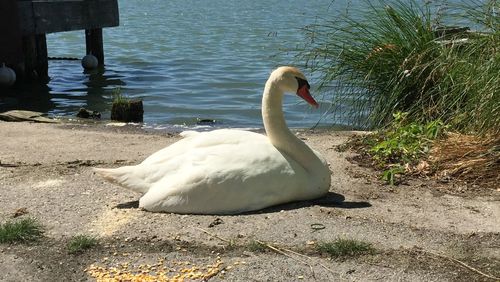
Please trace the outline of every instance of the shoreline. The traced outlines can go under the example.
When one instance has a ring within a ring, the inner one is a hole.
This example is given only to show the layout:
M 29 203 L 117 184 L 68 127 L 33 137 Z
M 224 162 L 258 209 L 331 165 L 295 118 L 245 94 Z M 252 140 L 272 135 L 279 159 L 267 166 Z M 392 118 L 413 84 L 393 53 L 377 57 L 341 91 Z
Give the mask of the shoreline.
M 37 218 L 45 228 L 45 236 L 39 243 L 0 245 L 0 281 L 12 281 L 19 277 L 32 281 L 96 281 L 84 271 L 93 264 L 109 267 L 127 261 L 131 266 L 154 261 L 161 257 L 167 260 L 187 260 L 194 264 L 207 264 L 219 257 L 227 266 L 243 260 L 247 263 L 225 271 L 224 277 L 226 281 L 265 280 L 362 280 L 389 277 L 412 281 L 425 281 L 432 278 L 444 281 L 458 281 L 477 280 L 481 277 L 450 262 L 440 262 L 432 268 L 428 268 L 429 252 L 436 252 L 464 260 L 475 267 L 498 276 L 500 271 L 500 253 L 496 247 L 500 244 L 500 197 L 496 194 L 478 197 L 463 197 L 441 193 L 438 184 L 431 181 L 415 180 L 406 185 L 395 187 L 383 185 L 373 171 L 353 164 L 346 160 L 353 154 L 337 152 L 335 146 L 341 144 L 353 133 L 348 131 L 299 131 L 298 136 L 326 157 L 333 173 L 330 194 L 320 200 L 287 204 L 252 213 L 226 216 L 153 213 L 142 211 L 128 204 L 138 200 L 139 195 L 103 181 L 91 172 L 92 166 L 118 166 L 138 163 L 154 152 L 180 139 L 178 134 L 151 132 L 131 128 L 63 124 L 11 123 L 0 121 L 0 186 L 2 190 L 0 197 L 0 223 L 13 220 L 12 216 L 19 208 L 26 208 L 27 216 Z M 378 251 L 374 254 L 340 261 L 315 253 L 314 246 L 322 242 L 331 242 L 337 238 L 348 238 L 370 243 Z M 270 251 L 253 251 L 245 246 L 256 240 L 308 254 L 314 269 L 289 257 Z M 79 255 L 68 254 L 64 246 L 69 239 L 78 234 L 93 235 L 102 242 L 100 246 Z M 311 224 L 320 224 L 326 228 L 319 230 L 311 230 Z M 230 245 L 217 237 L 235 242 L 237 248 L 231 249 Z M 333 273 L 318 266 L 317 262 L 327 266 Z M 465 249 L 475 250 L 464 254 Z

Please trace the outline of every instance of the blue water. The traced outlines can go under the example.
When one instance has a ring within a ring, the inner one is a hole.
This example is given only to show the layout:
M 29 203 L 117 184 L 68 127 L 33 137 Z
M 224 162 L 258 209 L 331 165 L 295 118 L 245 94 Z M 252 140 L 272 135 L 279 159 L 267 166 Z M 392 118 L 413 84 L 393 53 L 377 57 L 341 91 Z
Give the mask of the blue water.
M 105 71 L 84 73 L 79 61 L 49 60 L 49 75 L 51 79 L 46 88 L 40 87 L 34 93 L 23 93 L 30 98 L 19 101 L 11 98 L 3 100 L 4 108 L 13 103 L 22 108 L 44 111 L 52 115 L 72 116 L 82 107 L 102 112 L 105 117 L 109 117 L 113 90 L 120 86 L 121 93 L 131 98 L 141 98 L 144 102 L 144 123 L 153 126 L 177 125 L 194 126 L 198 119 L 215 119 L 219 125 L 227 127 L 262 127 L 260 108 L 263 86 L 271 70 L 277 66 L 298 63 L 285 51 L 304 43 L 305 35 L 301 28 L 316 21 L 317 17 L 326 14 L 331 6 L 331 0 L 268 1 L 195 0 L 119 0 L 120 26 L 104 29 Z M 328 101 L 323 101 L 318 97 L 321 107 L 313 109 L 294 95 L 287 95 L 284 107 L 289 127 L 310 127 L 315 125 L 330 106 Z M 80 58 L 85 55 L 85 40 L 83 31 L 47 34 L 48 57 L 69 57 Z M 322 120 L 323 125 L 329 123 L 328 118 Z

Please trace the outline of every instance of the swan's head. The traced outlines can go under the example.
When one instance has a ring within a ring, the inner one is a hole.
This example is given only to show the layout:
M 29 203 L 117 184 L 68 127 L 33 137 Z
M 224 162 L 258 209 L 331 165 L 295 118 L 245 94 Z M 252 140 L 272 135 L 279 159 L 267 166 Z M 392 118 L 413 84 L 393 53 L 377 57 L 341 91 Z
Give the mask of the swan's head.
M 271 75 L 269 80 L 276 84 L 282 91 L 290 93 L 295 93 L 304 100 L 311 105 L 317 108 L 318 104 L 311 95 L 309 91 L 310 87 L 308 82 L 303 73 L 296 68 L 292 67 L 284 66 L 285 67 L 280 67 L 273 71 Z

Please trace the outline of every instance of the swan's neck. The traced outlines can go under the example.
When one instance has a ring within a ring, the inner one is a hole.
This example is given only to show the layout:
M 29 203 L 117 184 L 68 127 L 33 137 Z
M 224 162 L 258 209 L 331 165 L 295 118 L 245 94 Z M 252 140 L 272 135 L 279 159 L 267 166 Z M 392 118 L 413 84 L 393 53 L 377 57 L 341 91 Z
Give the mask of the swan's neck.
M 315 173 L 313 172 L 320 167 L 317 166 L 325 167 L 310 147 L 306 145 L 303 141 L 296 137 L 288 128 L 286 124 L 282 108 L 284 92 L 271 81 L 268 81 L 265 86 L 262 103 L 262 113 L 265 130 L 270 141 L 275 147 L 292 158 L 306 169 L 310 173 Z

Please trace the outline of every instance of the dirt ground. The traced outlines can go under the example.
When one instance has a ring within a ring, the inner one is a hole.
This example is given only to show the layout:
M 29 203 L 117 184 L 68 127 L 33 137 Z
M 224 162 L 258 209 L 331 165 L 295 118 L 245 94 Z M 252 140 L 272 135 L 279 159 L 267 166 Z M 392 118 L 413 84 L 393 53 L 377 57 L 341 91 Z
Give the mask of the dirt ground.
M 414 180 L 404 185 L 393 187 L 382 184 L 373 171 L 350 163 L 347 159 L 352 153 L 334 150 L 353 132 L 323 131 L 299 131 L 299 136 L 328 159 L 333 173 L 330 194 L 316 201 L 287 204 L 253 213 L 226 216 L 150 213 L 136 208 L 140 195 L 105 182 L 91 171 L 92 167 L 112 167 L 139 162 L 152 153 L 178 140 L 178 135 L 161 132 L 146 132 L 133 127 L 113 127 L 100 124 L 48 124 L 0 122 L 0 223 L 11 219 L 17 209 L 26 208 L 28 216 L 37 218 L 45 228 L 45 235 L 40 241 L 27 244 L 0 244 L 0 281 L 96 281 L 88 272 L 94 267 L 110 268 L 125 264 L 130 269 L 159 262 L 173 269 L 181 263 L 188 265 L 205 265 L 220 262 L 221 270 L 209 281 L 495 281 L 494 277 L 500 277 L 500 190 L 490 190 L 479 193 L 446 193 L 449 189 L 460 190 L 451 183 L 438 183 L 431 180 Z M 355 239 L 373 244 L 375 253 L 352 258 L 333 259 L 314 250 L 316 244 L 333 241 L 338 238 Z M 100 245 L 80 254 L 69 254 L 66 245 L 70 238 L 79 234 L 93 235 L 100 239 Z M 282 251 L 254 247 L 256 240 Z

